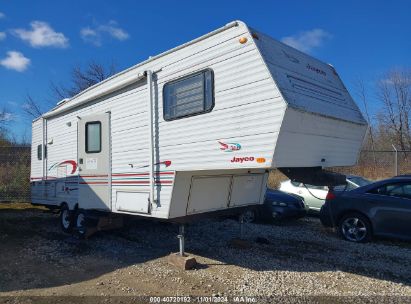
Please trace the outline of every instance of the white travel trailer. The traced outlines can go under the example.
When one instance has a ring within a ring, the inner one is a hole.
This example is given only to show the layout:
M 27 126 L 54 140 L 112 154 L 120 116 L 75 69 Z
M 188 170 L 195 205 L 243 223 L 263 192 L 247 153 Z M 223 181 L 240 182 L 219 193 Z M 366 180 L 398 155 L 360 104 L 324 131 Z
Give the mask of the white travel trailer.
M 236 21 L 210 33 L 147 60 L 117 74 L 85 90 L 72 98 L 63 100 L 54 108 L 33 122 L 31 179 L 33 204 L 62 208 L 62 226 L 66 230 L 83 221 L 88 212 L 93 211 L 136 215 L 160 219 L 177 220 L 204 213 L 248 206 L 263 203 L 269 169 L 279 168 L 296 179 L 321 172 L 315 168 L 354 165 L 368 125 L 333 67 L 250 28 L 242 22 Z

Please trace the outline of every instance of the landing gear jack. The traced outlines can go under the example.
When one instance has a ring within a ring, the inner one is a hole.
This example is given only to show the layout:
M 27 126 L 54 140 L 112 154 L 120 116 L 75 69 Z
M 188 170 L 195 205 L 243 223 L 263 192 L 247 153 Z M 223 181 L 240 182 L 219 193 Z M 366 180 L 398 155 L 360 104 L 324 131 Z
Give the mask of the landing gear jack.
M 196 266 L 197 263 L 194 257 L 191 257 L 185 254 L 185 225 L 180 223 L 179 228 L 179 235 L 178 233 L 177 237 L 179 240 L 179 252 L 177 253 L 172 253 L 169 255 L 167 259 L 169 264 L 173 265 L 174 266 L 183 270 L 187 270 L 192 269 Z
M 241 215 L 239 218 L 239 236 L 238 238 L 234 238 L 230 241 L 230 245 L 235 248 L 240 249 L 248 249 L 252 247 L 251 243 L 244 238 L 244 219 Z
M 177 237 L 179 240 L 179 255 L 183 257 L 185 256 L 185 226 L 184 224 L 180 224 L 179 227 L 179 235 Z

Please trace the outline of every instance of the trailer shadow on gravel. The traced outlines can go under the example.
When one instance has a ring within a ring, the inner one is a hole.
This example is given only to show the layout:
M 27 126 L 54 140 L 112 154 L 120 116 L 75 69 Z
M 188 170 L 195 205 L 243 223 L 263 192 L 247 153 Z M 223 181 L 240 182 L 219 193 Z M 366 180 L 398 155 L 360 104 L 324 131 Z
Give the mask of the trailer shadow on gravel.
M 88 240 L 79 240 L 61 232 L 57 215 L 41 209 L 9 209 L 1 208 L 0 213 L 0 246 L 1 258 L 0 271 L 1 275 L 0 292 L 7 292 L 54 287 L 72 284 L 97 278 L 112 271 L 158 259 L 178 250 L 178 242 L 176 236 L 179 229 L 176 225 L 145 220 L 136 220 L 121 230 L 98 233 Z M 203 258 L 204 262 L 199 265 L 199 269 L 212 268 L 218 272 L 219 265 L 231 265 L 254 271 L 324 272 L 341 271 L 398 283 L 411 286 L 411 244 L 403 242 L 379 241 L 367 244 L 354 244 L 341 240 L 333 233 L 322 228 L 318 218 L 311 217 L 278 225 L 260 224 L 246 224 L 244 237 L 252 243 L 252 247 L 248 249 L 237 249 L 228 245 L 232 238 L 239 237 L 239 223 L 230 219 L 216 219 L 200 221 L 187 226 L 186 245 L 187 252 Z

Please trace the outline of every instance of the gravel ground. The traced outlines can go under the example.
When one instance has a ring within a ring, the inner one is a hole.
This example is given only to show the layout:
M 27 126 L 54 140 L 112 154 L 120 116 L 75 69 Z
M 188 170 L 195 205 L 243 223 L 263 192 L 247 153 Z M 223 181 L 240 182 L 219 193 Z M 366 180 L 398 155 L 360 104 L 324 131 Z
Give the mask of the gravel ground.
M 353 244 L 342 240 L 331 231 L 323 228 L 318 218 L 312 217 L 275 225 L 263 223 L 245 225 L 245 237 L 253 246 L 248 249 L 239 249 L 229 246 L 230 240 L 238 236 L 239 224 L 231 219 L 205 220 L 191 224 L 187 228 L 186 250 L 196 258 L 199 265 L 195 270 L 187 271 L 178 270 L 168 265 L 165 256 L 178 250 L 177 233 L 178 227 L 171 224 L 140 220 L 133 221 L 132 226 L 117 231 L 101 232 L 86 241 L 81 241 L 60 232 L 57 215 L 38 209 L 27 208 L 19 209 L 2 208 L 0 212 L 0 250 L 2 261 L 0 265 L 0 296 L 114 296 L 128 295 L 167 296 L 176 295 L 263 296 L 267 299 L 283 296 L 406 296 L 411 297 L 411 243 L 396 241 L 379 240 L 366 244 Z

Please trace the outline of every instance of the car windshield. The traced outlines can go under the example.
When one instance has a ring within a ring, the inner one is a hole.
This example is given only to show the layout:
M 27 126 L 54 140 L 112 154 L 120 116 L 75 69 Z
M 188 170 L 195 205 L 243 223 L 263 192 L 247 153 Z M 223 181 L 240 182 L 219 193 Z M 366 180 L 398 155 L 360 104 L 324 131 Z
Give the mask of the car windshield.
M 348 179 L 348 180 L 355 184 L 359 186 L 359 187 L 367 185 L 371 183 L 371 181 L 366 179 L 362 177 L 356 176 L 351 176 L 346 178 Z

